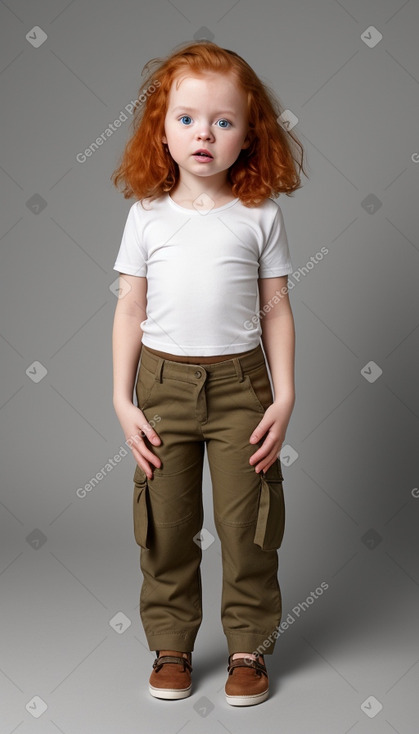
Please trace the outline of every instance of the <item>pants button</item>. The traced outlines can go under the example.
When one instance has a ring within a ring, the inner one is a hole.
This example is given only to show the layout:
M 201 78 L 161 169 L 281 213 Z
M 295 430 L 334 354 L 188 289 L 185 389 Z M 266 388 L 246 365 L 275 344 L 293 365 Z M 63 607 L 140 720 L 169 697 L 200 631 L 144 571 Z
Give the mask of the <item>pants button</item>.
M 197 369 L 194 374 L 196 378 L 200 378 L 202 374 L 202 372 L 198 370 Z

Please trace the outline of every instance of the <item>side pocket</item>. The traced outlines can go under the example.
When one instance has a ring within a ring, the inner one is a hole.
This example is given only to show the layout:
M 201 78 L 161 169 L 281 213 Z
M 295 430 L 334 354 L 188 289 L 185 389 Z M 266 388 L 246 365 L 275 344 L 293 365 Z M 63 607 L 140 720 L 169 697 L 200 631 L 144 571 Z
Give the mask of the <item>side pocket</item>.
M 283 488 L 283 478 L 279 459 L 274 463 L 265 474 L 261 475 L 259 503 L 254 542 L 264 551 L 276 550 L 280 547 L 283 539 L 285 524 L 285 506 Z
M 148 542 L 149 519 L 148 504 L 148 491 L 147 476 L 143 470 L 137 465 L 134 476 L 133 514 L 134 530 L 134 536 L 137 544 L 145 549 L 149 549 Z

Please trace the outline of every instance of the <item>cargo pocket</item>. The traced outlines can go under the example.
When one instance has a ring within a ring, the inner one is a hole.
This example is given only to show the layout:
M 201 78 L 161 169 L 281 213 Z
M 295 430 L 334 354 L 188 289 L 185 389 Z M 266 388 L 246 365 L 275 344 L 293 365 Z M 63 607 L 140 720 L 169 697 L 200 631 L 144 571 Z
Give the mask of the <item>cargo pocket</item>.
M 275 463 L 270 467 L 266 473 L 261 475 L 259 502 L 254 541 L 263 551 L 277 550 L 281 545 L 284 533 L 285 523 L 285 508 L 283 488 L 283 478 L 279 458 Z
M 145 549 L 149 549 L 148 540 L 149 521 L 148 500 L 148 491 L 147 476 L 143 470 L 137 465 L 134 476 L 133 516 L 134 528 L 134 536 L 137 544 Z

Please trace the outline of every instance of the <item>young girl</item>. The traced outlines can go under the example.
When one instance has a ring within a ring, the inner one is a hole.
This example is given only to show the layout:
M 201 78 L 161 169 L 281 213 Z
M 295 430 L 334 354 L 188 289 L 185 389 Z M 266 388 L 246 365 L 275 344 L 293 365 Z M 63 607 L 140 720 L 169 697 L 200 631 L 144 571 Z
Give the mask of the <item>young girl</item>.
M 205 444 L 211 475 L 215 526 L 221 543 L 223 576 L 221 618 L 228 646 L 226 701 L 233 705 L 257 704 L 268 697 L 268 676 L 263 656 L 273 652 L 281 615 L 281 595 L 277 577 L 278 553 L 284 530 L 283 478 L 278 457 L 294 405 L 294 324 L 287 291 L 287 275 L 293 271 L 282 212 L 273 198 L 282 192 L 290 196 L 301 185 L 298 168 L 303 171 L 303 149 L 297 138 L 279 125 L 280 106 L 273 94 L 239 55 L 205 41 L 181 45 L 169 57 L 148 62 L 156 67 L 143 84 L 144 100 L 136 109 L 132 135 L 111 181 L 118 187 L 122 182 L 124 198 L 137 197 L 130 209 L 114 269 L 121 274 L 113 331 L 114 385 L 113 404 L 126 438 L 135 439 L 132 451 L 137 464 L 134 476 L 134 529 L 143 577 L 140 599 L 140 613 L 150 650 L 157 651 L 148 686 L 153 697 L 182 699 L 191 693 L 192 652 L 202 618 L 200 561 L 212 536 L 203 530 L 202 475 Z M 132 402 L 135 385 L 138 408 Z

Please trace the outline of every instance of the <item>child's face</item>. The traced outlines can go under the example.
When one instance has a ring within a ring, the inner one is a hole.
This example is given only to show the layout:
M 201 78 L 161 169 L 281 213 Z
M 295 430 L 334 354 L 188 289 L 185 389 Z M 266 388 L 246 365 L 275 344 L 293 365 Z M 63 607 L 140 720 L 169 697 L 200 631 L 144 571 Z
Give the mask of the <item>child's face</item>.
M 168 145 L 170 154 L 179 166 L 180 176 L 194 182 L 198 179 L 214 177 L 211 183 L 220 184 L 226 180 L 228 170 L 236 160 L 242 148 L 248 147 L 250 141 L 246 139 L 248 127 L 246 95 L 239 89 L 232 76 L 215 73 L 208 73 L 203 77 L 184 77 L 176 90 L 176 80 L 172 83 L 165 120 L 165 134 L 161 140 Z M 200 149 L 206 149 L 214 157 L 207 162 L 193 154 Z

